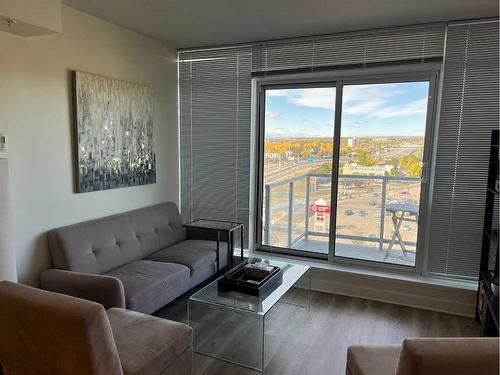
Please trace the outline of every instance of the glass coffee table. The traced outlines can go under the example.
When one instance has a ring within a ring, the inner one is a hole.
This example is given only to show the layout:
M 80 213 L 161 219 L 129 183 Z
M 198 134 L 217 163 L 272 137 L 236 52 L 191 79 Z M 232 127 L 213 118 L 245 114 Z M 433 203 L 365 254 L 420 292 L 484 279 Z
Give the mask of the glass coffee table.
M 263 371 L 266 363 L 265 332 L 266 316 L 278 302 L 296 305 L 303 308 L 310 309 L 311 272 L 310 267 L 301 265 L 268 260 L 263 259 L 271 265 L 280 267 L 283 272 L 283 282 L 260 297 L 232 291 L 219 291 L 217 282 L 223 275 L 191 296 L 188 303 L 188 316 L 189 324 L 193 330 L 193 347 L 195 352 L 257 370 Z

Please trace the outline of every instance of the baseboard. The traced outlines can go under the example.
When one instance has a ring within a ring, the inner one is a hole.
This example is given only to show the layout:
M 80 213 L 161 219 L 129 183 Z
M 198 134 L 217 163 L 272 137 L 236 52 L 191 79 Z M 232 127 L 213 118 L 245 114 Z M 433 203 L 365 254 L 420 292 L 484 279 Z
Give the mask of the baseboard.
M 368 275 L 350 274 L 343 272 L 313 268 L 311 284 L 313 290 L 342 295 L 367 299 L 430 310 L 468 317 L 474 317 L 475 312 L 476 294 L 475 290 L 425 283 L 417 283 L 413 281 L 384 278 Z
M 354 297 L 407 306 L 468 317 L 474 317 L 476 304 L 477 284 L 469 282 L 447 279 L 421 276 L 416 274 L 400 273 L 341 265 L 335 265 L 330 262 L 301 258 L 288 255 L 246 251 L 244 256 L 257 256 L 280 261 L 286 261 L 311 266 L 312 270 L 311 286 L 313 290 Z

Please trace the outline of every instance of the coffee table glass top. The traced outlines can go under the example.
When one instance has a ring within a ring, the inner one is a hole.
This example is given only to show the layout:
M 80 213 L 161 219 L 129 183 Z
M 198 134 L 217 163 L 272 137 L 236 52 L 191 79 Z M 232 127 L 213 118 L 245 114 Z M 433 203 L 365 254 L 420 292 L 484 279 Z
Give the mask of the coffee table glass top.
M 213 220 L 205 219 L 198 219 L 183 225 L 185 226 L 183 227 L 198 228 L 218 230 L 222 230 L 226 231 L 235 229 L 242 225 L 241 223 L 226 221 Z
M 189 300 L 241 310 L 260 315 L 265 315 L 284 295 L 288 291 L 310 270 L 310 266 L 305 266 L 280 262 L 276 261 L 265 260 L 265 262 L 273 266 L 277 266 L 281 268 L 283 272 L 283 279 L 282 284 L 272 291 L 266 293 L 262 296 L 255 296 L 233 291 L 219 291 L 217 285 L 217 280 L 225 276 L 224 275 L 215 280 L 191 296 Z

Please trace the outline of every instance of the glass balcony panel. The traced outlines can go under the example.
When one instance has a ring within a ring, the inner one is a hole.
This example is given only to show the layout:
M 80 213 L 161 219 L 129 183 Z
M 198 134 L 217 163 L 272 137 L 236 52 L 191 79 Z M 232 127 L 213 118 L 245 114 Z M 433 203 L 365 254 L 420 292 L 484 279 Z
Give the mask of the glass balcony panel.
M 289 206 L 288 200 L 289 196 L 289 184 L 285 183 L 277 186 L 273 186 L 270 192 L 270 208 L 269 212 L 270 216 L 269 231 L 269 246 L 287 247 L 288 243 L 288 228 Z
M 363 237 L 367 239 L 378 240 L 380 237 L 380 228 L 381 222 L 380 217 L 380 213 L 382 201 L 382 178 L 378 179 L 364 179 L 360 176 L 347 177 L 339 176 L 337 219 L 337 226 L 336 230 L 337 236 L 344 235 L 359 237 Z
M 363 260 L 378 261 L 383 261 L 384 256 L 384 252 L 380 250 L 379 243 L 375 241 L 337 237 L 335 247 L 336 245 L 335 252 L 336 256 Z
M 293 210 L 292 228 L 292 232 L 291 239 L 292 245 L 303 237 L 306 231 L 306 217 L 307 213 L 306 200 L 307 191 L 306 193 L 307 178 L 306 177 L 294 181 L 293 186 L 293 200 L 292 204 Z
M 412 265 L 415 261 L 415 257 L 418 229 L 417 216 L 406 212 L 404 218 L 408 219 L 401 222 L 399 229 L 403 242 L 406 251 L 404 252 L 397 237 L 391 247 L 391 243 L 395 234 L 395 228 L 394 215 L 390 210 L 386 210 L 384 221 L 384 251 L 388 252 L 387 260 L 398 263 Z M 390 209 L 392 205 L 418 205 L 420 201 L 420 179 L 416 178 L 409 181 L 397 180 L 389 180 L 387 184 L 386 203 L 386 207 Z M 396 214 L 399 218 L 403 212 L 397 212 Z

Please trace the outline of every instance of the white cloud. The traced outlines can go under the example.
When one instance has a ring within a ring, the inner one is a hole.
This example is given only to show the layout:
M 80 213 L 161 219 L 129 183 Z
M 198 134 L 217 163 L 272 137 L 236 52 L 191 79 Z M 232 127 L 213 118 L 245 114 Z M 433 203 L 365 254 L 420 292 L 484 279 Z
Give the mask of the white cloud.
M 266 95 L 268 96 L 279 97 L 287 96 L 290 94 L 290 90 L 282 89 L 270 89 L 266 91 Z
M 310 89 L 274 89 L 265 91 L 267 96 L 276 97 L 285 97 L 288 102 L 296 105 L 308 107 L 322 108 L 333 109 L 335 97 L 334 90 L 333 88 L 314 88 Z
M 369 84 L 365 85 L 349 85 L 344 87 L 343 98 L 343 113 L 353 115 L 365 115 L 369 117 L 384 118 L 407 116 L 426 113 L 427 109 L 427 98 L 422 98 L 400 106 L 390 105 L 391 100 L 398 95 L 402 94 L 401 90 L 396 86 L 391 84 Z M 290 103 L 300 106 L 334 110 L 335 98 L 335 88 L 312 88 L 310 89 L 288 89 L 268 90 L 266 95 L 273 96 L 286 97 L 286 100 Z M 274 113 L 269 113 L 265 117 L 274 119 Z
M 283 118 L 281 114 L 282 113 L 276 112 L 266 112 L 266 119 L 277 120 L 281 120 Z
M 343 107 L 343 113 L 354 115 L 364 115 L 368 114 L 369 115 L 376 111 L 387 102 L 380 100 L 364 100 L 357 102 L 345 102 L 344 100 Z
M 387 118 L 407 116 L 419 114 L 425 114 L 427 111 L 427 106 L 428 98 L 423 98 L 411 102 L 401 106 L 393 106 L 383 107 L 374 112 L 368 115 L 370 117 Z
M 301 106 L 317 108 L 324 108 L 333 110 L 334 106 L 335 98 L 335 90 L 332 88 L 317 88 L 313 89 L 304 89 L 294 90 L 293 95 L 289 95 L 287 99 L 290 103 L 295 104 Z
M 389 86 L 384 87 L 377 85 L 356 85 L 354 86 L 345 86 L 343 94 L 343 113 L 354 115 L 369 115 L 378 110 L 391 98 L 395 96 L 399 91 Z

